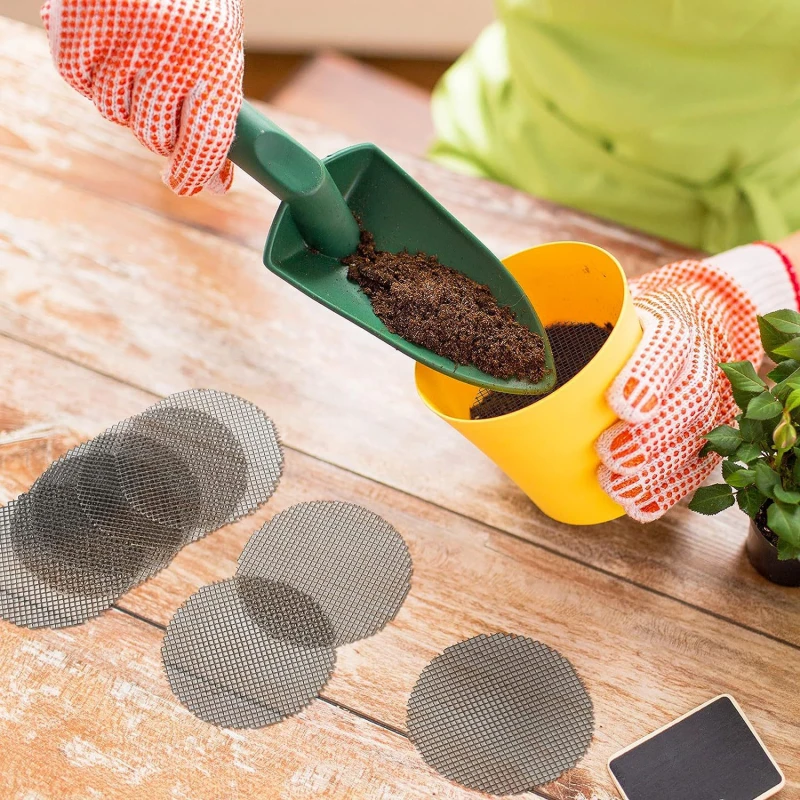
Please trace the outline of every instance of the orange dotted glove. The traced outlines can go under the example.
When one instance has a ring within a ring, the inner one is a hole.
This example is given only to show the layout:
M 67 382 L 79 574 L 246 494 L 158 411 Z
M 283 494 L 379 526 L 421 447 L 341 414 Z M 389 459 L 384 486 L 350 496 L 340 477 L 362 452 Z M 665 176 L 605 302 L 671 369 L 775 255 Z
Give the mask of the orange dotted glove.
M 717 364 L 730 361 L 749 360 L 757 366 L 762 357 L 755 305 L 744 291 L 729 275 L 712 266 L 692 260 L 668 265 L 630 283 L 635 305 L 644 333 L 636 352 L 609 389 L 607 400 L 620 419 L 599 438 L 596 447 L 601 458 L 600 479 L 603 489 L 635 519 L 644 523 L 659 517 L 686 495 L 695 490 L 718 464 L 719 456 L 699 457 L 703 435 L 719 424 L 732 423 L 737 412 L 728 381 Z
M 52 55 L 59 72 L 72 87 L 93 101 L 103 117 L 131 128 L 138 140 L 152 151 L 169 159 L 164 175 L 165 183 L 179 195 L 192 195 L 204 188 L 222 193 L 231 186 L 233 167 L 226 157 L 233 139 L 236 117 L 242 101 L 243 31 L 241 0 L 47 0 L 42 8 L 42 18 L 48 33 Z

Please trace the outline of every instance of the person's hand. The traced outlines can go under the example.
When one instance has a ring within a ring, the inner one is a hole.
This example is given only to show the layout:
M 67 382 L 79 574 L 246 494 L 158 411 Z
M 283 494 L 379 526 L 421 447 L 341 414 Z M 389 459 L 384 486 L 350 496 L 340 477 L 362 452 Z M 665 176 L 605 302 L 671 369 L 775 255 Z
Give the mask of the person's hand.
M 750 359 L 757 367 L 762 357 L 755 305 L 741 287 L 723 271 L 695 260 L 668 265 L 631 282 L 634 303 L 643 329 L 643 337 L 635 353 L 609 389 L 607 399 L 620 420 L 599 437 L 596 448 L 601 458 L 600 479 L 602 487 L 633 518 L 644 523 L 659 517 L 689 493 L 694 491 L 716 466 L 720 458 L 714 455 L 700 456 L 704 434 L 719 424 L 730 424 L 737 412 L 730 387 L 718 363 Z
M 243 47 L 241 0 L 46 0 L 41 13 L 49 38 L 51 52 L 59 72 L 72 87 L 93 101 L 101 114 L 110 120 L 130 127 L 141 143 L 154 152 L 169 158 L 163 180 L 179 195 L 192 195 L 204 188 L 223 193 L 231 184 L 233 169 L 226 157 L 233 139 L 236 117 L 242 101 Z

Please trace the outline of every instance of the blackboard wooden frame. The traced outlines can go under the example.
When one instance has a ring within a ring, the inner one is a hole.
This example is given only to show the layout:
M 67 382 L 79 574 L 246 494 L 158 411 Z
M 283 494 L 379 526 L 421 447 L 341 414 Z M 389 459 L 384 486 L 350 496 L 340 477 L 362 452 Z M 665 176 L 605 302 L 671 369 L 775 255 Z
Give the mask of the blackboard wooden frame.
M 608 769 L 612 779 L 623 800 L 639 800 L 629 797 L 614 771 L 613 765 L 620 758 L 631 752 L 709 706 L 722 700 L 728 700 L 746 725 L 780 779 L 778 783 L 751 800 L 764 800 L 773 796 L 784 787 L 786 780 L 781 770 L 737 702 L 731 695 L 721 694 L 693 709 L 679 718 L 667 724 L 613 755 L 608 761 Z

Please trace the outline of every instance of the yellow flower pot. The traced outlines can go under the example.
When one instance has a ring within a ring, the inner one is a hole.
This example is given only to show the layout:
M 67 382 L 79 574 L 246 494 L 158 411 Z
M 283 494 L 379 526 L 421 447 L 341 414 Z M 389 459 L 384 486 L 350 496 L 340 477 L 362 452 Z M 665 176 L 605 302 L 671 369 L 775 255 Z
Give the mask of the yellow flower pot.
M 593 446 L 598 436 L 617 419 L 605 400 L 605 391 L 631 356 L 642 335 L 624 274 L 616 259 L 598 246 L 576 242 L 556 242 L 531 248 L 504 259 L 504 263 L 532 299 L 544 326 L 562 322 L 613 323 L 614 329 L 600 351 L 582 371 L 562 387 L 527 408 L 492 419 L 470 420 L 469 411 L 477 395 L 477 388 L 417 364 L 415 375 L 418 392 L 429 408 L 482 450 L 513 480 L 544 513 L 561 522 L 584 525 L 608 521 L 622 515 L 624 510 L 603 492 L 596 476 L 600 461 Z

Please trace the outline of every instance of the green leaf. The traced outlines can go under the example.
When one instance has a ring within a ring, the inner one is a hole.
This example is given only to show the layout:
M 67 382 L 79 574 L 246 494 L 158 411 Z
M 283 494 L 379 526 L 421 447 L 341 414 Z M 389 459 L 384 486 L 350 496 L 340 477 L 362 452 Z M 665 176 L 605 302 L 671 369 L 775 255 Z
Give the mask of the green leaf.
M 794 410 L 800 406 L 800 389 L 794 389 L 788 396 L 784 402 L 785 407 L 788 412 L 790 412 Z
M 774 327 L 779 330 L 787 332 L 793 336 L 800 335 L 800 312 L 788 308 L 774 311 L 768 313 L 761 318 Z
M 780 357 L 780 359 L 787 358 L 796 360 L 800 359 L 800 336 L 799 336 L 773 349 L 775 355 Z
M 736 500 L 740 509 L 753 520 L 767 499 L 754 484 L 739 490 L 736 495 Z
M 782 413 L 783 409 L 782 403 L 768 391 L 765 391 L 751 399 L 747 407 L 746 414 L 746 418 L 760 420 L 768 420 L 776 417 Z
M 766 429 L 767 427 L 762 421 L 743 418 L 739 421 L 739 431 L 742 438 L 745 442 L 762 445 L 767 444 L 771 436 L 771 430 L 769 434 Z
M 800 547 L 800 505 L 788 505 L 777 501 L 769 506 L 767 513 L 767 522 L 770 529 L 781 539 L 785 540 L 795 547 Z
M 773 490 L 775 486 L 780 484 L 780 479 L 778 475 L 764 460 L 755 462 L 754 468 L 756 480 L 756 484 L 760 492 L 766 496 L 774 499 L 774 494 Z
M 795 505 L 800 504 L 800 492 L 787 490 L 780 484 L 774 486 L 773 491 L 775 498 L 783 503 L 790 505 Z
M 800 370 L 800 362 L 789 359 L 790 360 L 781 361 L 773 370 L 768 373 L 767 377 L 776 384 L 781 382 L 793 375 L 796 371 Z
M 800 548 L 789 543 L 787 540 L 779 539 L 777 547 L 778 555 L 778 560 L 785 561 L 800 558 Z
M 744 394 L 755 395 L 759 394 L 767 388 L 766 384 L 757 374 L 753 365 L 750 361 L 741 361 L 739 362 L 732 362 L 719 365 L 728 378 L 733 389 Z
M 735 501 L 731 487 L 725 484 L 718 484 L 714 485 L 702 487 L 697 490 L 689 504 L 689 508 L 694 512 L 707 515 L 713 515 L 733 505 Z
M 761 447 L 758 445 L 747 442 L 744 442 L 737 450 L 735 454 L 735 460 L 748 464 L 760 457 L 762 452 Z
M 792 476 L 794 483 L 798 486 L 800 486 L 800 448 L 794 448 L 793 453 L 795 458 L 794 463 L 792 470 Z
M 731 387 L 731 392 L 738 408 L 743 412 L 745 412 L 750 402 L 754 395 L 750 393 L 746 393 Z
M 800 388 L 800 368 L 793 371 L 790 375 L 780 382 L 772 389 L 772 393 L 780 399 L 783 400 L 795 389 Z M 785 362 L 788 363 L 795 363 L 793 362 Z
M 724 456 L 732 456 L 743 442 L 739 430 L 727 425 L 722 425 L 712 430 L 703 437 L 707 442 L 703 449 L 704 456 L 708 452 L 714 452 Z
M 755 481 L 755 471 L 747 469 L 740 469 L 725 478 L 727 484 L 736 488 L 743 488 L 752 485 Z
M 771 359 L 776 361 L 781 360 L 775 357 L 776 349 L 795 337 L 800 336 L 800 325 L 794 317 L 796 313 L 787 309 L 769 314 L 758 318 L 761 340 L 765 350 Z

